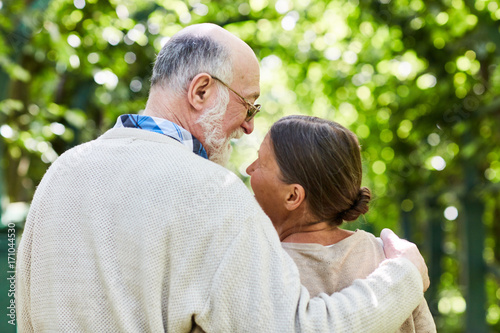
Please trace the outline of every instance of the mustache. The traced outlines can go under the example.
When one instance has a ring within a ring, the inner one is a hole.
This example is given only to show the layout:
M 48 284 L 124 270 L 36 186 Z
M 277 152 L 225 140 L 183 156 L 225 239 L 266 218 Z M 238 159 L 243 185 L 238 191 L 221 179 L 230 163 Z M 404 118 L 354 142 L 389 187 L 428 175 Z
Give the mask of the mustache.
M 244 135 L 244 131 L 243 128 L 239 128 L 232 133 L 231 134 L 228 139 L 239 139 Z

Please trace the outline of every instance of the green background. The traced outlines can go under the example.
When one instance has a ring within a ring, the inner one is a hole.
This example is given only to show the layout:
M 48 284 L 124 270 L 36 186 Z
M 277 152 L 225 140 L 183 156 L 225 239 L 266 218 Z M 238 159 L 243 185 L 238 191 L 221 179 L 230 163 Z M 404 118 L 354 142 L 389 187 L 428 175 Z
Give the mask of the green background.
M 246 168 L 254 159 L 260 142 L 273 122 L 287 114 L 308 114 L 335 120 L 355 132 L 360 139 L 364 164 L 364 183 L 374 194 L 370 213 L 346 228 L 361 228 L 378 234 L 382 228 L 388 227 L 417 244 L 426 258 L 432 283 L 426 295 L 440 332 L 500 332 L 500 66 L 500 1 L 442 0 L 438 1 L 404 0 L 378 0 L 324 1 L 320 0 L 182 1 L 69 0 L 5 1 L 0 3 L 0 185 L 3 238 L 9 221 L 17 223 L 16 234 L 20 237 L 27 209 L 36 187 L 47 168 L 62 152 L 78 144 L 95 138 L 111 127 L 120 114 L 138 112 L 145 107 L 154 56 L 171 35 L 191 23 L 212 22 L 224 27 L 246 41 L 255 51 L 261 63 L 261 112 L 255 119 L 255 132 L 237 142 L 229 167 L 248 184 Z M 7 272 L 6 243 L 1 242 L 0 276 Z M 6 283 L 0 280 L 0 308 L 8 305 Z M 7 331 L 5 315 L 1 311 L 0 331 Z

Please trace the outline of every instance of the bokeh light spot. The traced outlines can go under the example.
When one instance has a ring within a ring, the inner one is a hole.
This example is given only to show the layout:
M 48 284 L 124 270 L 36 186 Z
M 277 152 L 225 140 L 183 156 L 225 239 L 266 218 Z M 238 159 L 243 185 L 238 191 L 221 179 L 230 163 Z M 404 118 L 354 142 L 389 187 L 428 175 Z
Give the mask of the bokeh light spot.
M 378 160 L 379 161 L 375 161 L 372 165 L 372 168 L 373 172 L 379 175 L 383 174 L 385 172 L 386 168 L 386 164 L 382 161 Z
M 95 82 L 101 85 L 103 85 L 107 88 L 111 90 L 115 88 L 119 81 L 118 76 L 109 70 L 101 70 L 103 71 L 98 71 L 94 76 L 94 78 Z
M 78 68 L 80 65 L 80 60 L 78 56 L 76 55 L 71 55 L 69 59 L 70 64 L 72 68 Z
M 452 221 L 456 219 L 457 219 L 458 215 L 458 211 L 456 207 L 452 206 L 448 206 L 444 211 L 444 216 L 447 220 Z
M 86 4 L 85 0 L 74 0 L 74 6 L 78 9 L 82 9 L 84 8 Z
M 139 92 L 142 88 L 142 82 L 140 80 L 136 79 L 135 79 L 131 81 L 130 86 L 131 91 L 135 92 Z
M 402 201 L 401 205 L 401 209 L 406 212 L 410 212 L 414 207 L 413 201 L 409 199 L 406 199 Z
M 432 146 L 437 146 L 440 142 L 440 136 L 436 133 L 431 133 L 427 138 L 427 142 Z
M 427 73 L 428 74 L 424 74 L 417 79 L 417 86 L 421 89 L 423 90 L 428 89 L 435 86 L 437 82 L 437 80 L 435 76 Z
M 12 138 L 14 133 L 14 132 L 10 126 L 6 124 L 5 124 L 0 127 L 0 135 L 4 137 L 5 138 Z
M 283 14 L 289 11 L 291 6 L 289 1 L 287 0 L 278 0 L 275 5 L 275 8 L 278 13 Z
M 67 39 L 68 44 L 74 48 L 76 48 L 80 46 L 81 45 L 81 41 L 79 37 L 74 34 L 70 34 Z
M 446 163 L 444 159 L 440 156 L 433 156 L 431 159 L 431 165 L 435 170 L 439 171 L 443 170 L 446 166 Z
M 356 132 L 357 136 L 364 139 L 369 137 L 370 133 L 370 130 L 368 126 L 364 124 L 361 125 L 357 127 Z
M 98 53 L 92 52 L 93 53 L 89 53 L 89 55 L 87 57 L 88 62 L 92 64 L 94 64 L 98 62 L 100 57 Z
M 116 12 L 118 17 L 121 19 L 127 19 L 129 16 L 129 12 L 126 6 L 122 5 L 118 5 L 116 8 Z
M 131 64 L 135 63 L 136 59 L 136 57 L 135 53 L 131 52 L 127 52 L 124 56 L 124 59 L 126 63 Z
M 449 15 L 445 12 L 440 12 L 436 17 L 436 21 L 439 25 L 443 25 L 447 23 L 449 18 Z
M 50 130 L 56 135 L 60 135 L 64 134 L 66 129 L 64 125 L 60 123 L 56 122 L 54 122 L 50 124 Z

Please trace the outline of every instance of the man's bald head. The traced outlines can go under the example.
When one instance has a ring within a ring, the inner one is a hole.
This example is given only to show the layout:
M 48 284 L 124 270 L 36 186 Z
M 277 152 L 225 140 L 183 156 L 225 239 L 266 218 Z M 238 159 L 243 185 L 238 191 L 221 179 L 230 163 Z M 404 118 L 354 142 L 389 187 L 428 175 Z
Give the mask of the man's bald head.
M 256 57 L 250 47 L 240 39 L 226 30 L 216 25 L 206 23 L 188 26 L 175 35 L 167 42 L 158 55 L 154 66 L 151 80 L 152 88 L 159 85 L 170 90 L 179 96 L 185 93 L 189 83 L 198 73 L 207 73 L 216 77 L 229 84 L 233 81 L 235 62 L 242 62 L 241 58 L 252 59 L 257 63 Z
M 174 36 L 181 36 L 187 34 L 194 36 L 202 36 L 209 37 L 220 43 L 222 45 L 232 50 L 235 50 L 239 52 L 245 52 L 250 55 L 254 56 L 253 50 L 242 40 L 223 28 L 217 25 L 209 23 L 203 23 L 189 26 L 180 31 L 180 32 Z

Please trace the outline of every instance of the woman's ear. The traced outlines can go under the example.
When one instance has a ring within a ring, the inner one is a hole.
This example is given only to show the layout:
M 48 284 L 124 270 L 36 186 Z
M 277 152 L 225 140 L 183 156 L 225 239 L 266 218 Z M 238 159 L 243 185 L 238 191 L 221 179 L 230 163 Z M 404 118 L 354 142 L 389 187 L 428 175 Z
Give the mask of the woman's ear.
M 285 202 L 285 206 L 287 210 L 292 211 L 300 207 L 301 205 L 305 200 L 305 191 L 303 187 L 301 185 L 297 184 L 291 184 L 290 183 L 289 188 Z
M 190 83 L 188 89 L 187 96 L 188 100 L 191 105 L 195 110 L 200 111 L 206 108 L 210 97 L 215 91 L 214 79 L 210 75 L 206 73 L 200 73 L 193 78 Z

